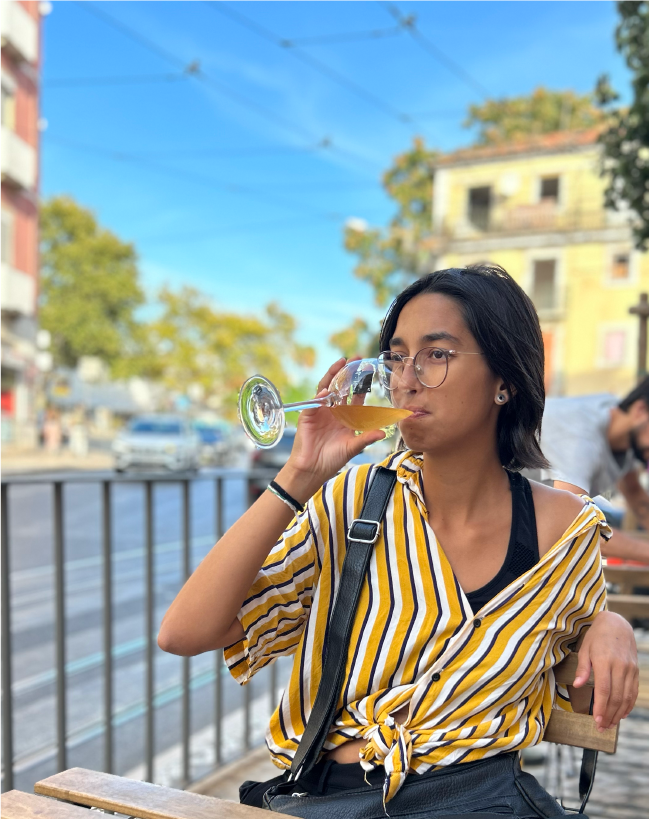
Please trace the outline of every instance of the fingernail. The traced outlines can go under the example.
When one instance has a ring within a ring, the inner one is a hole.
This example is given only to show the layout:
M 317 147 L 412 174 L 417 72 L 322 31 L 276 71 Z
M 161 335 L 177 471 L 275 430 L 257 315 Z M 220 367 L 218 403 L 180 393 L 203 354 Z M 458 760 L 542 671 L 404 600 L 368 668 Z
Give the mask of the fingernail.
M 594 718 L 598 724 L 601 723 L 603 718 L 600 716 L 598 716 Z

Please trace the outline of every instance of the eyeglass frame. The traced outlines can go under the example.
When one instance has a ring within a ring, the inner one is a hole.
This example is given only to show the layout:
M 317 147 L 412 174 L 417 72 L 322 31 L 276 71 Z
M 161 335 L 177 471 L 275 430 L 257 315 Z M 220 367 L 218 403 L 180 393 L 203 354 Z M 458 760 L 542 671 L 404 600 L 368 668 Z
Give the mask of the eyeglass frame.
M 453 350 L 448 350 L 440 347 L 432 346 L 422 348 L 413 356 L 403 356 L 402 354 L 391 351 L 382 351 L 377 358 L 380 366 L 384 361 L 383 356 L 387 354 L 392 355 L 399 356 L 401 361 L 404 365 L 404 372 L 406 362 L 410 360 L 412 363 L 414 374 L 420 384 L 427 389 L 436 389 L 443 385 L 448 375 L 450 357 L 457 355 L 484 355 L 484 352 L 468 352 Z M 445 354 L 446 365 L 446 369 L 444 377 L 438 385 L 432 387 L 424 383 L 418 375 L 415 362 L 419 354 L 427 350 L 438 350 Z M 383 386 L 390 393 L 396 391 L 399 387 L 390 388 L 384 382 L 383 378 L 381 378 Z

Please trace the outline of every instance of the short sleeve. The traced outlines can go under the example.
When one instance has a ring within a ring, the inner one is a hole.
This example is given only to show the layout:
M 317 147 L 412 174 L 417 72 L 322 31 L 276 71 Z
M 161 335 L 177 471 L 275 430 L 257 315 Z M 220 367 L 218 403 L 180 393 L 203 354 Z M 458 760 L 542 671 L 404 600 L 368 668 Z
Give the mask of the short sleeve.
M 292 655 L 296 650 L 310 612 L 314 590 L 320 574 L 320 560 L 310 520 L 310 503 L 305 511 L 295 518 L 273 548 L 258 574 L 238 615 L 244 631 L 244 638 L 224 650 L 224 658 L 232 676 L 243 685 L 258 671 L 279 656 Z

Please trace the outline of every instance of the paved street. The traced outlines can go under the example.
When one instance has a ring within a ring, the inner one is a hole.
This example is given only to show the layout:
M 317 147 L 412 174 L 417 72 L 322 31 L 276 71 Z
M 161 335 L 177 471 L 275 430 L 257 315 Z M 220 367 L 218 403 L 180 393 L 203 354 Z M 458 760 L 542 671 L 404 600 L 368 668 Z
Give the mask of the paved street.
M 15 787 L 29 791 L 36 780 L 55 772 L 56 709 L 54 623 L 55 611 L 51 485 L 14 485 L 10 490 L 10 517 L 13 660 Z M 101 507 L 100 485 L 96 483 L 67 484 L 64 495 L 67 704 L 68 710 L 68 766 L 101 767 L 103 763 L 103 705 Z M 144 754 L 145 614 L 144 490 L 141 484 L 115 484 L 113 491 L 113 633 L 115 745 L 115 773 L 130 773 L 142 763 Z M 167 483 L 154 486 L 155 588 L 156 623 L 159 621 L 181 585 L 181 484 Z M 156 752 L 164 762 L 165 780 L 171 781 L 174 755 L 180 760 L 181 659 L 155 650 Z M 211 654 L 192 659 L 192 732 L 197 734 L 193 778 L 204 775 L 213 761 L 213 732 L 215 656 Z M 196 566 L 215 541 L 215 490 L 213 480 L 198 480 L 191 483 L 192 566 Z M 237 754 L 243 732 L 243 692 L 223 670 L 224 715 L 228 715 L 226 744 L 230 758 Z M 246 488 L 242 479 L 237 477 L 224 481 L 224 523 L 228 527 L 244 510 Z M 265 716 L 253 718 L 253 740 L 259 741 L 270 707 L 267 689 L 268 676 L 261 676 L 252 683 L 253 712 Z M 286 665 L 279 668 L 278 682 L 282 683 Z

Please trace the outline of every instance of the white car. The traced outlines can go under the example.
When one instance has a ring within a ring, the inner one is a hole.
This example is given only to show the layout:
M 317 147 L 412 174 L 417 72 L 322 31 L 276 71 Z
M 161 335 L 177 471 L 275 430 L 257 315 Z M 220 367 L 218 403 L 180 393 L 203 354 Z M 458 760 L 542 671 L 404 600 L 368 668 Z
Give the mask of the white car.
M 200 463 L 200 440 L 190 424 L 183 417 L 168 415 L 152 415 L 134 417 L 126 427 L 115 439 L 112 446 L 115 468 L 119 473 L 131 468 L 163 468 L 173 471 L 183 471 L 197 469 Z

